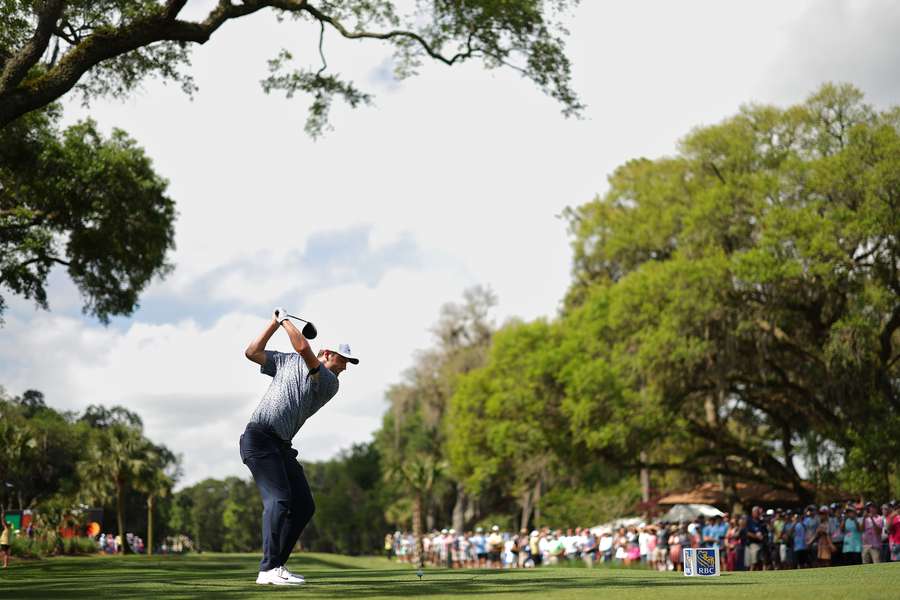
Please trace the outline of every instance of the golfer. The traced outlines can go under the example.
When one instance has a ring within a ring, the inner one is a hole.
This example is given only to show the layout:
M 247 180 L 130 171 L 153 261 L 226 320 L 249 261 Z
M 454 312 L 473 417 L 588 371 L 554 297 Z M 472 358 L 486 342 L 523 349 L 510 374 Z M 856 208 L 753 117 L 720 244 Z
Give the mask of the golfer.
M 323 349 L 316 355 L 303 335 L 288 318 L 285 309 L 275 308 L 272 320 L 265 329 L 246 349 L 245 357 L 261 366 L 260 371 L 273 379 L 240 438 L 241 460 L 248 466 L 259 489 L 263 503 L 262 546 L 263 554 L 256 583 L 260 584 L 295 585 L 304 583 L 303 577 L 288 571 L 285 565 L 296 542 L 315 511 L 313 498 L 302 467 L 296 459 L 298 453 L 291 445 L 291 441 L 303 424 L 338 392 L 338 374 L 346 369 L 347 363 L 358 364 L 359 360 L 353 356 L 347 344 Z M 286 331 L 296 353 L 283 353 L 266 350 L 266 344 L 280 326 Z

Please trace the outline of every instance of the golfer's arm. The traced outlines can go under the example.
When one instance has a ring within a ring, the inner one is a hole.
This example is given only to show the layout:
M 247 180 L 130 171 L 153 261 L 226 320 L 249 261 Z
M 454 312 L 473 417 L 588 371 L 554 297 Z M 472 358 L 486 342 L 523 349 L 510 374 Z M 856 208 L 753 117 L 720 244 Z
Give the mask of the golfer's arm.
M 278 328 L 278 324 L 274 319 L 269 322 L 266 328 L 257 338 L 252 341 L 245 351 L 246 358 L 260 365 L 264 365 L 266 360 L 265 350 L 267 343 Z
M 320 362 L 310 346 L 307 340 L 299 330 L 289 320 L 285 320 L 282 325 L 288 334 L 292 345 L 296 352 L 300 354 L 310 371 L 318 367 Z

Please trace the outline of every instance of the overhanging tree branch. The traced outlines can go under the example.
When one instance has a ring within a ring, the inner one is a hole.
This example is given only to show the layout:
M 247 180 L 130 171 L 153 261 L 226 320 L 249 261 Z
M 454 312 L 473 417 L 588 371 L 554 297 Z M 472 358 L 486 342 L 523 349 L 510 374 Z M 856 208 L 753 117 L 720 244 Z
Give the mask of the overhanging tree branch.
M 38 61 L 48 46 L 55 29 L 57 20 L 61 17 L 64 6 L 64 0 L 47 0 L 38 11 L 37 25 L 31 39 L 17 52 L 12 55 L 5 63 L 0 80 L 0 95 L 18 85 L 29 71 Z
M 23 269 L 33 264 L 58 264 L 64 266 L 70 266 L 70 262 L 66 261 L 55 256 L 45 255 L 41 255 L 22 262 L 17 265 L 15 265 L 17 270 Z M 0 273 L 0 284 L 2 284 L 10 279 L 7 275 Z
M 324 22 L 320 20 L 320 30 L 319 43 L 318 48 L 320 57 L 322 62 L 322 66 L 316 74 L 317 77 L 322 76 L 321 75 L 327 68 L 327 62 L 324 53 L 323 49 L 324 35 Z
M 327 23 L 333 27 L 344 37 L 348 39 L 369 39 L 388 40 L 400 37 L 415 41 L 432 58 L 451 66 L 456 62 L 464 60 L 473 56 L 481 50 L 471 48 L 471 35 L 467 43 L 467 51 L 458 53 L 448 58 L 438 51 L 421 36 L 415 32 L 404 30 L 394 30 L 386 32 L 351 31 L 337 20 L 309 4 L 305 5 L 302 9 L 321 22 Z M 289 0 L 274 0 L 273 6 L 287 10 L 296 10 L 296 8 L 288 8 L 296 3 Z
M 239 5 L 233 5 L 227 0 L 221 0 L 202 23 L 178 20 L 173 18 L 184 4 L 184 0 L 174 0 L 159 13 L 139 18 L 115 29 L 99 28 L 74 47 L 60 60 L 56 66 L 34 80 L 13 89 L 0 87 L 0 126 L 5 125 L 24 114 L 42 107 L 57 99 L 72 89 L 79 80 L 88 70 L 102 62 L 128 53 L 153 43 L 164 41 L 177 41 L 203 44 L 227 20 L 246 16 L 273 4 L 265 0 L 249 0 Z M 305 5 L 305 0 L 285 3 L 297 11 Z M 51 24 L 51 32 L 59 15 L 57 13 Z M 7 66 L 7 71 L 15 61 L 14 57 Z
M 892 338 L 895 332 L 900 326 L 900 303 L 893 308 L 893 309 L 890 317 L 884 327 L 880 335 L 880 356 L 882 363 L 886 365 L 890 362 L 893 352 Z
M 169 19 L 175 19 L 180 11 L 181 11 L 186 4 L 188 0 L 168 0 L 165 7 L 164 16 Z
M 564 115 L 576 114 L 583 108 L 569 87 L 569 63 L 562 51 L 562 42 L 550 33 L 539 9 L 522 18 L 514 1 L 497 16 L 490 12 L 447 15 L 448 7 L 435 5 L 433 27 L 424 26 L 421 32 L 402 28 L 396 18 L 386 18 L 379 10 L 394 10 L 388 1 L 382 9 L 360 0 L 358 6 L 326 3 L 316 7 L 307 0 L 220 0 L 201 22 L 178 19 L 188 0 L 165 0 L 157 6 L 140 4 L 129 11 L 113 7 L 102 8 L 95 14 L 83 14 L 75 7 L 66 7 L 66 0 L 48 0 L 29 15 L 38 19 L 32 39 L 0 64 L 0 128 L 27 113 L 45 107 L 81 84 L 87 96 L 128 89 L 153 70 L 167 77 L 178 79 L 177 66 L 187 64 L 186 43 L 204 44 L 226 21 L 243 17 L 265 8 L 311 17 L 320 23 L 320 46 L 325 23 L 348 39 L 387 40 L 412 57 L 420 54 L 450 66 L 478 56 L 490 67 L 505 66 L 521 73 L 566 106 Z M 53 37 L 65 42 L 65 47 L 38 69 L 34 68 Z M 527 59 L 525 67 L 509 63 L 511 53 L 521 53 Z M 360 17 L 355 29 L 342 22 L 344 12 Z M 389 31 L 367 31 L 366 23 L 388 23 Z M 443 43 L 460 44 L 454 55 L 442 53 Z M 80 80 L 90 72 L 96 77 L 85 84 Z M 515 0 L 525 5 L 531 0 Z
M 429 56 L 450 65 L 474 55 L 476 51 L 472 48 L 448 58 L 439 53 L 421 36 L 411 31 L 397 30 L 386 32 L 352 32 L 336 19 L 309 5 L 306 0 L 246 0 L 240 4 L 233 4 L 228 0 L 221 0 L 202 22 L 183 21 L 175 18 L 187 0 L 170 0 L 159 13 L 140 18 L 114 29 L 99 28 L 76 45 L 51 69 L 26 85 L 15 87 L 24 75 L 20 70 L 30 68 L 47 46 L 51 34 L 59 29 L 56 24 L 63 6 L 62 0 L 53 0 L 48 5 L 34 38 L 44 45 L 36 43 L 27 56 L 37 53 L 37 57 L 25 67 L 15 66 L 25 63 L 17 55 L 7 63 L 4 77 L 5 87 L 0 87 L 0 126 L 5 125 L 22 115 L 52 102 L 71 90 L 85 73 L 100 63 L 157 42 L 166 41 L 205 43 L 216 30 L 229 20 L 249 15 L 262 9 L 271 7 L 295 13 L 305 11 L 322 23 L 328 23 L 348 39 L 391 39 L 401 37 L 416 41 Z

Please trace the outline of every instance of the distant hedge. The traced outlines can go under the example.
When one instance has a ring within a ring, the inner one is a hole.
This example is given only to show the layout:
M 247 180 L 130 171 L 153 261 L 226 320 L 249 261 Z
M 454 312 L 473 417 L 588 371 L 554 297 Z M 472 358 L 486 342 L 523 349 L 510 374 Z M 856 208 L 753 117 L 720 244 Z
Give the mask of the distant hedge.
M 13 540 L 10 548 L 13 556 L 24 558 L 44 558 L 48 556 L 65 555 L 94 554 L 98 552 L 97 542 L 90 537 L 60 538 L 56 536 L 51 536 L 32 539 L 18 537 Z

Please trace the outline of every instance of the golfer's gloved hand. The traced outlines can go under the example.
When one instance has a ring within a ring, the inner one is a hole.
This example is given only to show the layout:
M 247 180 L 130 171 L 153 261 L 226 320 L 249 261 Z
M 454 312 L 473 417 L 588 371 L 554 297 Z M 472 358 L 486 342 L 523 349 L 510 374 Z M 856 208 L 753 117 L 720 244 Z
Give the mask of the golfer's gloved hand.
M 280 307 L 276 307 L 273 311 L 273 317 L 278 324 L 282 324 L 282 322 L 288 318 L 288 312 L 284 308 Z

